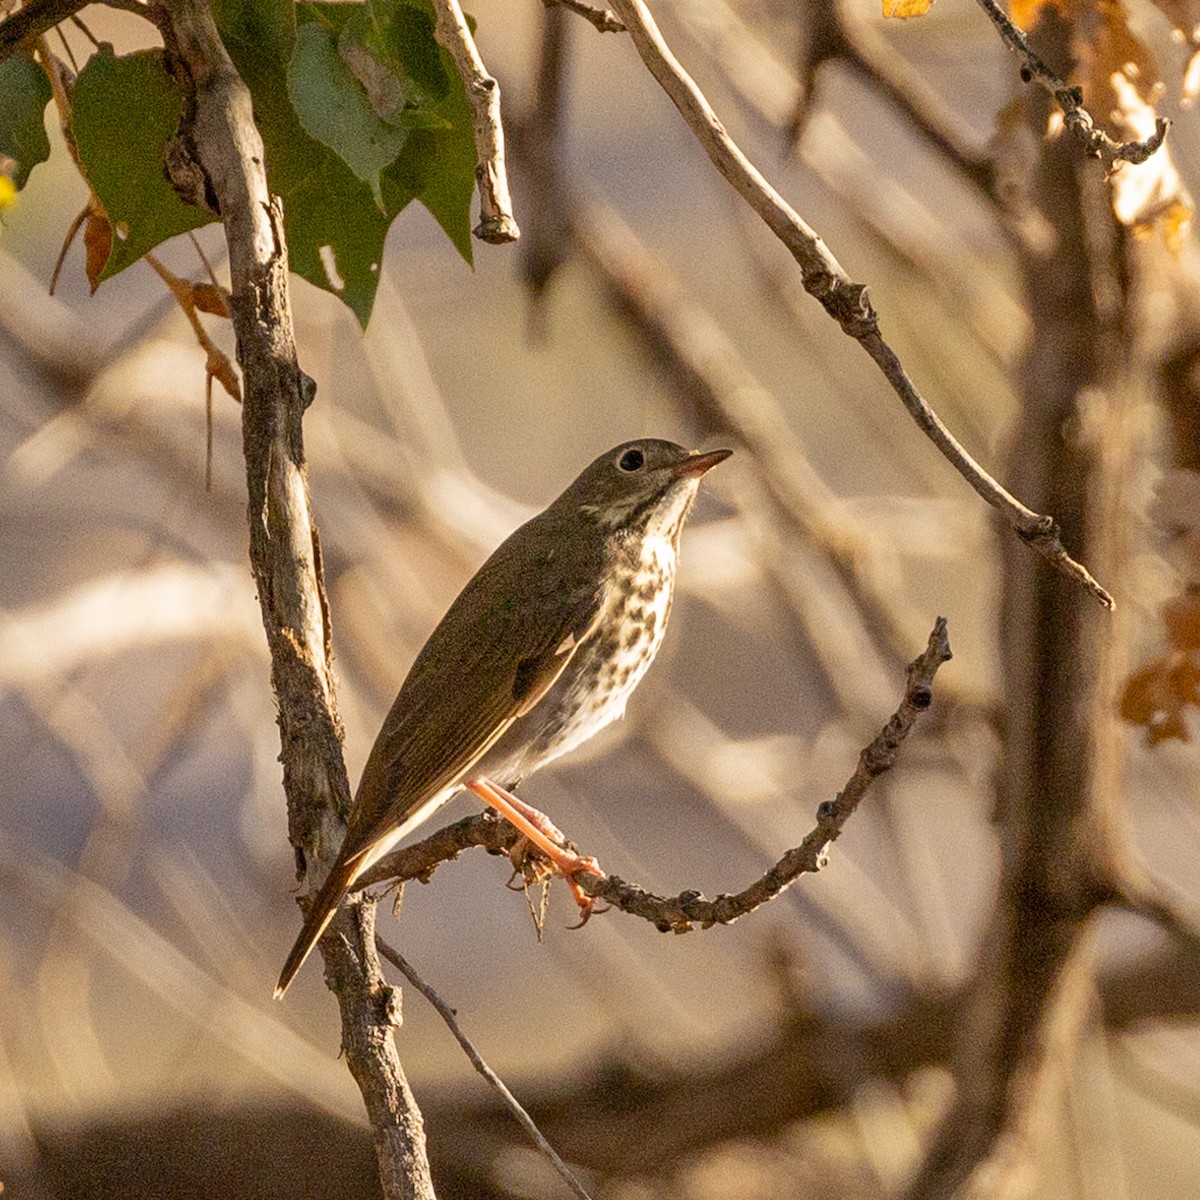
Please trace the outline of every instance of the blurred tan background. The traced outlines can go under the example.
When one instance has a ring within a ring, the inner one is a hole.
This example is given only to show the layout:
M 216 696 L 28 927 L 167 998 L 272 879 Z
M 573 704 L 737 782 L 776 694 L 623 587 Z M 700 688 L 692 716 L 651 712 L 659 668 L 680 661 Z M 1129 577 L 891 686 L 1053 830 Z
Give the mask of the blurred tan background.
M 880 1070 L 866 1039 L 837 1073 L 854 1086 L 802 1105 L 733 1088 L 734 1101 L 772 1114 L 758 1126 L 656 1143 L 656 1127 L 635 1115 L 640 1092 L 692 1073 L 691 1105 L 657 1117 L 682 1127 L 801 1015 L 875 1029 L 905 996 L 942 996 L 967 979 L 996 886 L 997 850 L 989 825 L 997 755 L 999 534 L 987 511 L 913 426 L 864 355 L 799 290 L 789 260 L 743 213 L 623 39 L 571 22 L 568 156 L 571 184 L 608 214 L 583 221 L 592 243 L 553 279 L 533 340 L 518 251 L 477 245 L 473 273 L 415 206 L 393 228 L 374 315 L 365 336 L 336 299 L 293 281 L 301 364 L 319 385 L 306 425 L 310 478 L 325 553 L 352 780 L 411 659 L 463 582 L 501 538 L 610 444 L 641 434 L 715 445 L 693 393 L 660 369 L 647 335 L 613 306 L 611 269 L 629 231 L 729 343 L 685 312 L 701 351 L 756 378 L 764 430 L 786 456 L 800 447 L 828 490 L 818 505 L 831 527 L 859 546 L 913 657 L 942 613 L 955 651 L 933 711 L 836 845 L 828 869 L 734 927 L 672 939 L 615 912 L 570 933 L 567 897 L 556 887 L 542 943 L 501 862 L 475 853 L 404 892 L 402 920 L 380 924 L 456 1009 L 485 1056 L 524 1097 L 544 1103 L 593 1083 L 579 1109 L 626 1111 L 629 1171 L 593 1170 L 600 1196 L 892 1195 L 911 1171 L 952 1086 L 944 1069 L 921 1060 Z M 357 1090 L 337 1057 L 335 1010 L 312 964 L 279 1006 L 270 986 L 297 927 L 266 650 L 248 567 L 238 409 L 219 391 L 214 400 L 213 490 L 205 492 L 204 362 L 185 320 L 144 263 L 87 296 L 80 249 L 70 252 L 55 298 L 45 292 L 61 238 L 86 196 L 58 141 L 0 230 L 0 1173 L 13 1196 L 375 1195 Z M 843 582 L 777 510 L 763 464 L 746 447 L 710 478 L 685 538 L 681 591 L 666 649 L 618 728 L 564 768 L 539 774 L 524 793 L 609 870 L 659 892 L 738 890 L 802 837 L 900 697 L 903 672 L 871 643 Z M 951 428 L 1002 478 L 1030 314 L 995 213 L 859 77 L 828 67 L 800 151 L 784 154 L 785 96 L 768 85 L 757 107 L 710 25 L 724 6 L 658 3 L 664 30 L 754 159 L 871 293 L 887 335 Z M 1200 1172 L 1200 1045 L 1192 1012 L 1171 1023 L 1091 1031 L 1080 1047 L 1043 1161 L 1041 1197 L 1185 1198 Z M 407 990 L 399 1048 L 426 1116 L 445 1195 L 557 1196 L 563 1187 L 508 1127 L 438 1018 Z M 975 6 L 947 0 L 923 21 L 874 31 L 941 96 L 968 142 L 982 151 L 1014 86 L 1015 66 Z M 1195 895 L 1200 835 L 1195 747 L 1124 732 L 1135 839 L 1157 872 Z M 530 108 L 543 6 L 477 2 L 478 40 L 514 120 Z M 1139 515 L 1121 626 L 1134 662 L 1156 648 L 1158 603 L 1178 584 Z M 1166 940 L 1146 922 L 1111 916 L 1098 931 L 1104 970 L 1132 976 Z M 742 30 L 786 74 L 798 35 L 790 4 L 738 4 Z M 1138 410 L 1131 511 L 1145 513 L 1163 453 L 1163 422 L 1148 396 Z M 149 43 L 133 17 L 89 9 L 88 26 L 123 49 Z M 1171 136 L 1176 163 L 1196 183 L 1195 117 L 1183 113 Z M 1151 12 L 1145 34 L 1175 79 L 1183 56 Z M 196 253 L 184 239 L 161 250 L 173 271 L 198 276 Z M 199 240 L 219 264 L 221 231 L 209 226 Z M 230 329 L 212 323 L 213 337 L 232 354 Z

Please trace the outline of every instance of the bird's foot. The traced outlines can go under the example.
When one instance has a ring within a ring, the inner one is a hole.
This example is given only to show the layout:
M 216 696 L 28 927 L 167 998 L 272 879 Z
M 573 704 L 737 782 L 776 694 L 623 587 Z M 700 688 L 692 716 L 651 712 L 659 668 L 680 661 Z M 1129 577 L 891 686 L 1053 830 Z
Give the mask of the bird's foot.
M 550 860 L 556 872 L 565 879 L 581 912 L 580 926 L 586 923 L 594 911 L 595 901 L 584 892 L 575 877 L 584 873 L 605 877 L 605 873 L 593 856 L 581 856 L 565 846 L 566 838 L 547 816 L 487 779 L 470 780 L 465 786 L 502 815 L 520 831 L 528 841 Z
M 580 912 L 579 922 L 567 928 L 578 929 L 587 924 L 593 914 L 607 912 L 611 906 L 597 907 L 597 900 L 586 892 L 575 878 L 575 873 L 564 873 L 563 877 Z M 581 865 L 577 873 L 589 873 L 604 878 L 605 874 L 594 857 L 587 856 L 577 859 Z

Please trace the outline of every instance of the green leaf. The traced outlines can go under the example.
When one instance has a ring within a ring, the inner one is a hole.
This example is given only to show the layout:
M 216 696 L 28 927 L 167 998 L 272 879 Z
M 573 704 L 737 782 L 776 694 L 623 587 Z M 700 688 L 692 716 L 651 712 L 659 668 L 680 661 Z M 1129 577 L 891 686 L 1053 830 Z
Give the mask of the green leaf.
M 110 278 L 167 239 L 215 219 L 202 209 L 182 202 L 165 178 L 164 163 L 166 143 L 177 131 L 185 99 L 165 73 L 162 50 L 148 50 L 117 57 L 106 44 L 92 56 L 75 81 L 72 106 L 72 128 L 87 180 L 104 206 L 113 228 L 112 252 L 99 278 Z
M 239 43 L 279 62 L 287 62 L 293 51 L 296 30 L 295 7 L 291 0 L 212 0 L 211 7 L 222 38 L 228 49 Z
M 288 66 L 288 90 L 301 123 L 309 134 L 335 151 L 359 178 L 368 184 L 380 209 L 384 208 L 379 172 L 395 159 L 408 137 L 408 130 L 402 126 L 385 121 L 376 113 L 366 92 L 340 54 L 330 31 L 321 24 L 310 22 L 298 27 L 294 51 Z
M 435 22 L 432 12 L 404 0 L 371 0 L 353 10 L 339 38 L 339 50 L 370 94 L 372 83 L 359 74 L 359 70 L 385 76 L 378 101 L 372 97 L 377 113 L 385 119 L 404 119 L 405 115 L 431 108 L 448 95 L 450 80 L 440 58 L 440 49 L 434 35 Z
M 384 242 L 392 214 L 378 207 L 367 184 L 358 178 L 335 152 L 309 135 L 299 121 L 288 94 L 285 56 L 280 56 L 275 48 L 226 38 L 228 51 L 252 93 L 256 120 L 263 139 L 270 187 L 282 199 L 291 270 L 312 284 L 339 296 L 366 326 L 378 282 Z M 327 273 L 325 259 L 335 267 L 335 274 Z
M 475 162 L 471 116 L 462 82 L 451 59 L 434 43 L 432 6 L 410 0 L 376 0 L 369 4 L 301 3 L 294 6 L 297 24 L 294 44 L 280 36 L 257 40 L 248 34 L 244 6 L 259 14 L 278 0 L 218 0 L 218 21 L 226 46 L 253 96 L 257 123 L 263 136 L 270 187 L 283 201 L 291 269 L 314 285 L 337 294 L 366 326 L 377 288 L 385 238 L 391 222 L 414 198 L 423 200 L 467 262 L 471 261 L 470 221 Z M 397 157 L 379 171 L 379 197 L 331 146 L 311 134 L 301 122 L 289 92 L 289 61 L 301 39 L 315 38 L 308 25 L 325 32 L 375 117 L 386 124 L 381 108 L 408 132 Z M 389 97 L 402 96 L 400 112 L 388 108 Z M 395 63 L 408 63 L 402 76 Z
M 0 62 L 0 156 L 14 159 L 17 165 L 12 177 L 17 190 L 24 186 L 33 167 L 49 158 L 50 146 L 44 125 L 44 110 L 51 97 L 51 87 L 46 75 L 30 58 L 16 54 Z
M 474 138 L 472 113 L 466 97 L 465 86 L 450 55 L 444 50 L 440 53 L 452 80 L 448 94 L 432 111 L 447 123 L 443 129 L 414 131 L 400 157 L 387 172 L 403 186 L 411 187 L 469 265 L 473 262 L 471 213 L 475 190 L 476 147 Z

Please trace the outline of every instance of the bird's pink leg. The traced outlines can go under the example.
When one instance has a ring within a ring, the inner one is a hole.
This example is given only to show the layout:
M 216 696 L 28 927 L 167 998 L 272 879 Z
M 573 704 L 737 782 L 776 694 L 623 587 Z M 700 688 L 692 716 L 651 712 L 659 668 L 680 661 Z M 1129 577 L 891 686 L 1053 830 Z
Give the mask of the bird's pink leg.
M 575 900 L 583 912 L 585 921 L 590 913 L 594 902 L 575 882 L 574 876 L 584 871 L 604 878 L 605 874 L 594 857 L 577 855 L 559 844 L 567 839 L 545 814 L 527 804 L 487 778 L 478 778 L 466 782 L 465 787 L 498 812 L 544 853 L 567 882 Z

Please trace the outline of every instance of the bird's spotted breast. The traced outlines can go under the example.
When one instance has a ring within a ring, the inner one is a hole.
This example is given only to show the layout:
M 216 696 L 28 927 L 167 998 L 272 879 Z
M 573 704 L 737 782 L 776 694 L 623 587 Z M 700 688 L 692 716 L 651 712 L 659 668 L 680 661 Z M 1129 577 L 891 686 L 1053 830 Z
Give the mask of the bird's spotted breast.
M 661 644 L 673 598 L 677 548 L 672 538 L 648 536 L 642 542 L 638 562 L 622 562 L 606 582 L 602 613 L 590 638 L 580 644 L 567 670 L 525 720 L 521 747 L 510 755 L 502 742 L 497 745 L 494 760 L 486 763 L 489 773 L 511 785 L 586 741 L 624 714 L 627 700 L 651 664 Z

